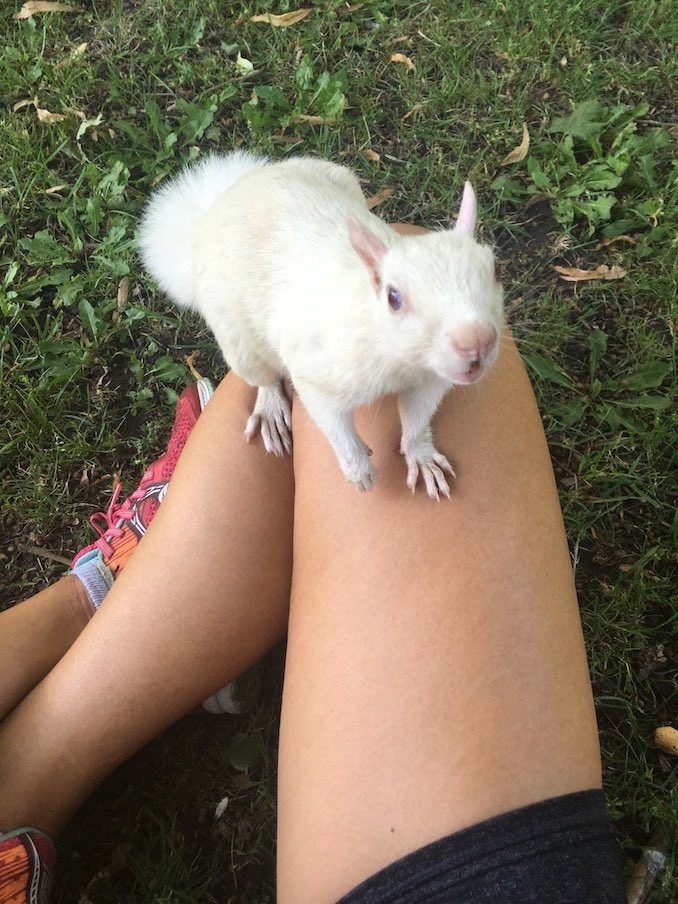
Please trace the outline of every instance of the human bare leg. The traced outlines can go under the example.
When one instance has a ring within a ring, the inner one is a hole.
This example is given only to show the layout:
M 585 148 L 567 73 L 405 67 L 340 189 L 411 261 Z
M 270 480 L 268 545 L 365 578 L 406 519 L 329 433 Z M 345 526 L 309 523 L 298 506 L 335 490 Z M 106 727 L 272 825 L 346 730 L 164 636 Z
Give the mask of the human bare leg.
M 98 513 L 91 519 L 99 534 L 99 539 L 80 551 L 73 560 L 73 572 L 35 596 L 0 614 L 0 719 L 41 680 L 67 650 L 106 597 L 115 577 L 123 569 L 158 509 L 188 436 L 214 391 L 209 381 L 202 379 L 187 386 L 178 399 L 172 432 L 165 451 L 148 466 L 136 490 L 126 498 L 121 498 L 121 484 L 116 487 L 107 511 Z
M 390 400 L 359 414 L 359 430 L 373 450 L 378 479 L 373 493 L 361 495 L 345 483 L 328 446 L 300 407 L 295 408 L 295 506 L 294 569 L 280 744 L 278 876 L 280 904 L 333 901 L 380 868 L 434 840 L 499 814 L 545 799 L 600 786 L 601 774 L 595 717 L 569 557 L 546 442 L 531 388 L 513 343 L 507 337 L 498 365 L 479 385 L 449 394 L 435 422 L 438 447 L 447 453 L 457 473 L 450 499 L 434 504 L 419 487 L 414 496 L 406 490 L 396 407 Z
M 239 675 L 283 635 L 287 619 L 291 557 L 292 470 L 290 460 L 267 456 L 260 446 L 243 443 L 242 432 L 253 403 L 254 392 L 231 375 L 221 385 L 195 427 L 174 473 L 167 496 L 139 548 L 116 580 L 102 608 L 55 667 L 0 725 L 0 826 L 35 825 L 56 834 L 91 790 L 120 762 L 219 687 Z
M 67 575 L 31 598 L 0 614 L 0 720 L 48 673 L 74 641 L 91 617 L 92 607 L 82 584 L 73 575 Z

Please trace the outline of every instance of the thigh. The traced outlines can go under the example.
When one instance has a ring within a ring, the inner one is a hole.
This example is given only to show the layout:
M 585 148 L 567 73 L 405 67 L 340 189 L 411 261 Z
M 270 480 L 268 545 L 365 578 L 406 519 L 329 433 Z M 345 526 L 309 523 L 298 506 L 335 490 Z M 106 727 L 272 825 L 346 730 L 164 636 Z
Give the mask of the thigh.
M 570 562 L 546 441 L 532 390 L 513 342 L 506 336 L 498 365 L 479 385 L 449 392 L 434 422 L 438 448 L 448 456 L 458 475 L 449 501 L 432 502 L 420 487 L 413 496 L 405 487 L 405 465 L 398 452 L 399 424 L 395 402 L 389 399 L 357 415 L 358 432 L 373 450 L 378 477 L 374 491 L 362 495 L 345 482 L 328 444 L 298 404 L 294 414 L 296 488 L 293 579 L 280 748 L 279 785 L 279 896 L 280 904 L 333 901 L 383 866 L 429 842 L 493 816 L 541 800 L 601 785 L 596 723 Z

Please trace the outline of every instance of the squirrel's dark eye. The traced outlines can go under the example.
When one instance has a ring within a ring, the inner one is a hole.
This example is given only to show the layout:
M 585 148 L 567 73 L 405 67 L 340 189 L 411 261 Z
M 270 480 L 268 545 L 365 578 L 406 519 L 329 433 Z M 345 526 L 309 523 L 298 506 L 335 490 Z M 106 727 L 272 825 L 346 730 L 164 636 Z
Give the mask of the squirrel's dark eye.
M 391 311 L 396 312 L 400 311 L 403 305 L 403 300 L 400 292 L 393 287 L 389 287 L 387 294 L 388 303 Z

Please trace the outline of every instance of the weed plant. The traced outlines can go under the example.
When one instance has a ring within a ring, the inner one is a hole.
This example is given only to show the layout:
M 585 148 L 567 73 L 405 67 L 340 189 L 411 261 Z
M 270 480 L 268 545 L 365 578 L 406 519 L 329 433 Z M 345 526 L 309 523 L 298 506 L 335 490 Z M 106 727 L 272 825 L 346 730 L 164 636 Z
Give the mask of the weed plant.
M 246 147 L 278 157 L 307 152 L 354 166 L 369 194 L 395 189 L 379 211 L 386 218 L 437 227 L 451 223 L 463 180 L 471 177 L 480 195 L 484 238 L 495 243 L 505 267 L 509 318 L 533 378 L 554 462 L 576 574 L 599 718 L 608 801 L 629 865 L 658 831 L 669 857 L 649 901 L 676 901 L 677 762 L 655 748 L 652 731 L 661 724 L 678 725 L 676 574 L 676 325 L 675 4 L 667 0 L 604 2 L 389 0 L 313 3 L 310 15 L 287 29 L 251 21 L 253 14 L 294 11 L 292 2 L 229 5 L 212 0 L 71 0 L 72 10 L 14 18 L 21 1 L 5 4 L 1 14 L 0 309 L 2 604 L 8 606 L 54 580 L 71 554 L 91 539 L 86 516 L 104 505 L 117 472 L 129 489 L 164 443 L 177 394 L 190 376 L 187 360 L 215 380 L 224 372 L 212 339 L 198 319 L 170 308 L 140 269 L 133 242 L 139 214 L 152 187 L 180 165 L 214 149 Z M 281 664 L 277 653 L 250 678 L 259 688 L 251 714 L 221 722 L 185 721 L 122 768 L 93 798 L 63 839 L 56 902 L 264 902 L 273 900 L 274 760 Z M 566 282 L 553 267 L 607 270 L 620 278 Z M 531 140 L 520 161 L 501 165 L 522 136 L 524 123 Z M 225 816 L 214 819 L 215 806 L 228 796 Z

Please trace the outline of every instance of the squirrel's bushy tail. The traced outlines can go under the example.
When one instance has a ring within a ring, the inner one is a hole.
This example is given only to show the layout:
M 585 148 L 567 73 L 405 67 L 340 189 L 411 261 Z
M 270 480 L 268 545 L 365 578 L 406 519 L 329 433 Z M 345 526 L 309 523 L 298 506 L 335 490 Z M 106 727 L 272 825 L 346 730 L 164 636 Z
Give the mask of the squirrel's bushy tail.
M 208 209 L 222 193 L 248 172 L 266 164 L 269 160 L 241 151 L 236 151 L 226 155 L 212 155 L 200 162 L 188 167 L 157 190 L 151 198 L 142 217 L 138 234 L 138 243 L 144 265 L 163 291 L 180 304 L 191 307 L 194 302 L 194 269 L 196 226 Z

